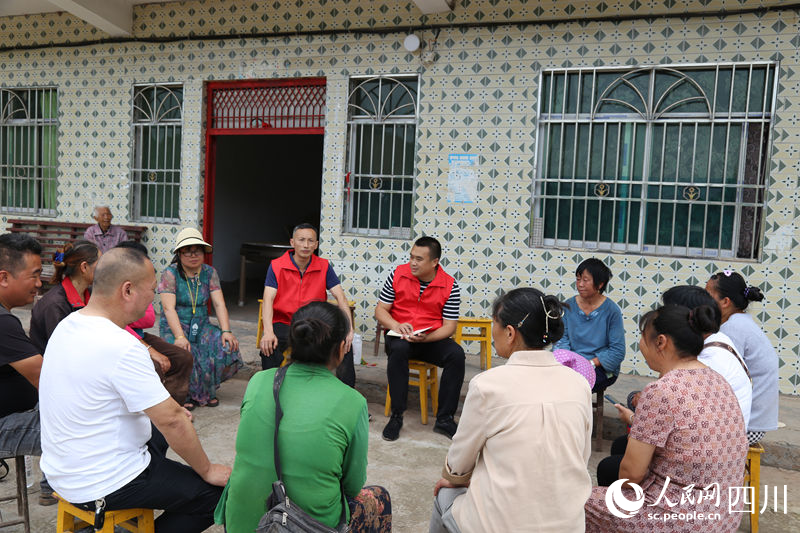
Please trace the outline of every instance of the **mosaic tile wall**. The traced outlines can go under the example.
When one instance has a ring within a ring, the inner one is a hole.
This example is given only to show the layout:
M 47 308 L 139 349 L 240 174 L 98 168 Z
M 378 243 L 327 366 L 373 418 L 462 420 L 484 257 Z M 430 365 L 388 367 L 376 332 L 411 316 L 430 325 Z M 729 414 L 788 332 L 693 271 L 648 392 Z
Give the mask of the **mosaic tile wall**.
M 327 76 L 328 106 L 323 184 L 322 230 L 329 240 L 325 245 L 350 295 L 358 301 L 357 321 L 367 339 L 374 332 L 373 308 L 380 285 L 392 266 L 406 259 L 409 242 L 342 235 L 342 186 L 346 132 L 347 79 L 351 75 L 400 72 L 421 73 L 421 108 L 414 234 L 438 234 L 446 244 L 444 266 L 462 281 L 464 296 L 462 314 L 485 315 L 498 290 L 531 284 L 565 297 L 571 296 L 574 266 L 586 255 L 573 251 L 530 249 L 526 243 L 531 204 L 538 71 L 550 67 L 765 60 L 781 61 L 763 260 L 757 264 L 615 254 L 601 256 L 616 274 L 607 294 L 623 307 L 629 348 L 623 371 L 646 374 L 650 372 L 636 350 L 638 317 L 667 287 L 683 283 L 704 283 L 710 273 L 732 266 L 765 290 L 768 299 L 751 310 L 775 344 L 781 359 L 781 391 L 800 395 L 800 280 L 797 276 L 800 216 L 800 162 L 796 148 L 800 131 L 800 22 L 796 11 L 786 10 L 728 16 L 571 23 L 442 30 L 438 43 L 439 59 L 428 68 L 401 48 L 405 33 L 304 36 L 163 43 L 130 43 L 0 52 L 0 86 L 57 85 L 61 104 L 59 164 L 59 219 L 88 221 L 94 203 L 110 203 L 120 223 L 127 213 L 131 93 L 134 82 L 182 82 L 186 86 L 181 217 L 184 225 L 199 224 L 202 186 L 202 90 L 204 80 L 237 78 L 255 58 L 267 58 L 261 77 Z M 481 154 L 479 199 L 473 204 L 450 204 L 446 202 L 447 155 L 457 151 Z M 229 32 L 229 14 L 185 11 L 187 3 L 168 16 L 172 3 L 161 8 L 162 19 L 195 32 Z M 151 225 L 146 236 L 160 266 L 165 264 L 177 225 Z M 351 15 L 356 5 L 371 10 L 372 2 L 348 3 Z M 534 3 L 506 3 L 514 9 L 530 9 Z M 342 13 L 326 22 L 345 20 Z
M 132 35 L 137 38 L 192 37 L 200 35 L 232 35 L 318 31 L 392 28 L 425 25 L 472 23 L 575 20 L 579 18 L 608 18 L 676 14 L 730 12 L 738 10 L 765 9 L 782 5 L 782 0 L 583 0 L 522 0 L 510 1 L 488 0 L 457 0 L 453 12 L 429 15 L 422 14 L 412 1 L 394 0 L 366 1 L 340 0 L 281 0 L 270 2 L 259 0 L 190 0 L 185 2 L 155 3 L 134 6 Z M 7 17 L 0 20 L 0 47 L 12 47 L 74 43 L 110 39 L 109 35 L 67 13 Z

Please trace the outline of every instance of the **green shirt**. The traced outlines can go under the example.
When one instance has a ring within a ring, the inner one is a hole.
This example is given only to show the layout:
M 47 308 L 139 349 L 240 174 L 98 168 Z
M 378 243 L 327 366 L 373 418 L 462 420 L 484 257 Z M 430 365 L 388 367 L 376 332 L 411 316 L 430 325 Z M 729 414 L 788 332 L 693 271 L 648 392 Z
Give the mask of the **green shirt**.
M 314 518 L 331 527 L 336 527 L 340 521 L 343 504 L 340 483 L 348 497 L 355 497 L 363 487 L 366 477 L 368 438 L 368 413 L 365 397 L 340 381 L 330 370 L 320 365 L 295 363 L 290 366 L 280 391 L 281 408 L 284 414 L 279 426 L 279 447 L 283 478 L 289 497 Z M 252 533 L 266 510 L 265 502 L 277 477 L 273 461 L 274 417 L 275 413 L 272 386 L 276 369 L 256 373 L 249 382 L 243 401 L 236 443 L 236 455 L 232 474 L 215 511 L 215 523 L 224 524 L 228 533 Z

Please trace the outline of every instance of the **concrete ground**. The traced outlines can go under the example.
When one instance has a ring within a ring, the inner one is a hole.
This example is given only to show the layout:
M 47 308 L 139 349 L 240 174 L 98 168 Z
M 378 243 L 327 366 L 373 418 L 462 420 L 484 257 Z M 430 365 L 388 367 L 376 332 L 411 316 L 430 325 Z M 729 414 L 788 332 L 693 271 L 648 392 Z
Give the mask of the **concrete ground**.
M 433 418 L 426 427 L 420 423 L 417 395 L 409 394 L 409 405 L 400 439 L 392 443 L 381 440 L 381 432 L 386 421 L 383 412 L 383 402 L 385 391 L 385 356 L 372 357 L 372 343 L 364 342 L 365 360 L 378 366 L 357 366 L 357 388 L 366 396 L 373 420 L 370 424 L 369 460 L 367 483 L 384 485 L 391 493 L 393 510 L 393 531 L 401 533 L 418 533 L 426 531 L 432 507 L 432 488 L 439 476 L 450 441 L 446 437 L 432 432 Z M 220 405 L 215 408 L 202 407 L 194 411 L 196 429 L 211 461 L 233 465 L 235 436 L 239 418 L 239 408 L 249 377 L 258 369 L 254 322 L 237 318 L 249 318 L 232 306 L 232 328 L 242 344 L 242 356 L 249 365 L 232 379 L 222 385 L 218 394 Z M 788 487 L 786 514 L 782 505 L 777 513 L 771 510 L 773 501 L 768 502 L 770 509 L 760 517 L 761 532 L 800 532 L 800 471 L 764 466 L 761 475 L 761 485 L 768 485 L 771 494 L 773 486 Z M 38 482 L 29 491 L 32 499 L 30 507 L 33 533 L 55 532 L 56 507 L 42 507 L 37 504 Z M 642 378 L 627 379 L 623 375 L 613 393 L 622 397 L 646 380 Z M 14 490 L 13 464 L 12 471 L 0 484 L 0 497 L 12 494 Z M 608 452 L 610 441 L 605 441 L 605 450 L 592 453 L 589 466 L 593 479 L 597 464 Z M 479 372 L 476 356 L 468 356 L 466 381 Z M 782 419 L 793 428 L 799 428 L 800 416 L 784 419 L 784 398 L 782 398 Z M 606 428 L 610 432 L 615 431 L 612 408 L 607 406 Z M 0 510 L 5 518 L 15 512 L 13 505 L 1 504 Z M 27 326 L 29 311 L 23 309 L 14 311 Z M 23 532 L 22 526 L 2 530 L 11 533 Z M 740 531 L 748 531 L 748 519 L 745 515 Z M 216 525 L 207 531 L 222 533 L 222 528 Z M 39 481 L 38 457 L 34 477 Z M 800 406 L 800 400 L 792 399 L 792 407 Z M 503 360 L 495 357 L 492 364 L 502 364 Z M 791 408 L 787 413 L 793 415 L 798 411 Z

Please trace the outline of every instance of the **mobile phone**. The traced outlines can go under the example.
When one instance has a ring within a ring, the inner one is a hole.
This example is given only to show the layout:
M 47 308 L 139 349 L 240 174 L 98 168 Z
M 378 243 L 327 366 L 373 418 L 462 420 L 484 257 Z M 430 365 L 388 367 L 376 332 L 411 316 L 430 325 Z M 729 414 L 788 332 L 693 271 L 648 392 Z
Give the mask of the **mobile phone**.
M 609 394 L 605 394 L 604 397 L 607 400 L 611 403 L 614 404 L 616 404 L 620 403 Z

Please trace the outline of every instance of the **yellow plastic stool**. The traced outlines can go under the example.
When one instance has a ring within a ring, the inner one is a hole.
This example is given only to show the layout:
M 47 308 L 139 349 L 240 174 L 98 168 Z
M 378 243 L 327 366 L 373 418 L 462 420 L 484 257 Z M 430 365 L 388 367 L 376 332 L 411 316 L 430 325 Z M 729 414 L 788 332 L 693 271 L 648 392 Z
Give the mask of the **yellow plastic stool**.
M 480 369 L 485 370 L 491 368 L 491 342 L 492 344 L 491 330 L 492 320 L 488 318 L 462 317 L 458 319 L 456 331 L 454 337 L 455 342 L 459 344 L 463 341 L 479 341 L 480 345 Z M 480 333 L 464 333 L 462 328 L 477 328 Z
M 432 409 L 435 416 L 438 410 L 438 366 L 421 361 L 415 360 L 409 360 L 408 364 L 409 372 L 409 385 L 418 386 L 419 388 L 421 419 L 422 424 L 427 425 L 428 418 L 427 399 L 428 390 L 430 392 Z M 385 416 L 389 416 L 391 411 L 391 399 L 388 385 L 387 388 L 385 407 Z
M 114 533 L 114 526 L 119 526 L 133 533 L 154 533 L 154 513 L 152 509 L 137 508 L 111 511 L 106 511 L 104 525 L 100 532 L 105 533 Z M 83 510 L 65 501 L 58 495 L 54 494 L 58 499 L 57 522 L 57 533 L 73 532 L 94 524 L 94 512 Z
M 746 459 L 744 482 L 744 486 L 753 486 L 753 501 L 750 513 L 750 529 L 751 533 L 758 533 L 759 529 L 760 497 L 760 458 L 764 450 L 763 446 L 759 443 L 749 447 Z

